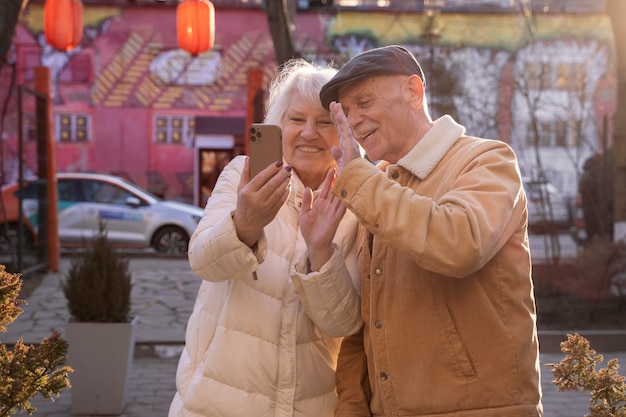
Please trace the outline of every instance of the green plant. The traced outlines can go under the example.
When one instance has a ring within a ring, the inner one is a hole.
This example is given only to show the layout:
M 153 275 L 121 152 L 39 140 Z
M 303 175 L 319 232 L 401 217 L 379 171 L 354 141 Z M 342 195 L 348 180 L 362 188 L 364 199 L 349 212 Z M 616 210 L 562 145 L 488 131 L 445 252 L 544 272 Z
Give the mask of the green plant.
M 575 335 L 568 334 L 568 340 L 561 343 L 561 350 L 565 355 L 564 359 L 558 364 L 547 364 L 552 370 L 554 378 L 552 383 L 557 386 L 559 391 L 590 391 L 589 409 L 591 413 L 584 417 L 626 417 L 626 390 L 625 377 L 618 374 L 619 363 L 617 359 L 612 359 L 607 362 L 607 367 L 596 370 L 596 364 L 603 362 L 603 355 L 597 355 L 595 350 L 591 349 L 589 341 L 585 338 L 576 333 Z
M 68 374 L 73 372 L 72 368 L 65 365 L 68 348 L 67 342 L 61 338 L 60 333 L 54 332 L 51 337 L 43 339 L 38 346 L 24 345 L 21 337 L 11 351 L 5 344 L 0 344 L 0 417 L 4 417 L 15 413 L 24 410 L 30 414 L 37 409 L 32 406 L 29 400 L 39 393 L 43 396 L 52 400 L 60 395 L 62 389 L 70 386 Z M 6 332 L 6 326 L 14 321 L 23 311 L 18 305 L 26 302 L 17 298 L 23 283 L 20 275 L 6 272 L 5 265 L 0 265 L 0 331 Z
M 101 221 L 92 247 L 88 248 L 84 253 L 73 259 L 66 277 L 62 284 L 62 288 L 68 303 L 68 309 L 73 319 L 80 322 L 129 322 L 131 299 L 131 275 L 128 268 L 128 261 L 115 251 L 108 240 L 105 224 Z

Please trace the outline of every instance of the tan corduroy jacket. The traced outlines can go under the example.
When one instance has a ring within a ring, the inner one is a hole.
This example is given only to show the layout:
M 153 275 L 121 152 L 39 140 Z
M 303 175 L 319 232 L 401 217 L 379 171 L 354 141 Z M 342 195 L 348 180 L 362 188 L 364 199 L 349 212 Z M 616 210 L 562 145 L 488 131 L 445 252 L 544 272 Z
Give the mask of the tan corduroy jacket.
M 471 416 L 475 417 L 542 416 L 537 330 L 527 226 L 526 200 L 515 155 L 504 142 L 464 136 L 465 129 L 444 115 L 413 150 L 395 165 L 380 164 L 378 168 L 363 160 L 352 161 L 339 175 L 333 189 L 360 221 L 359 252 L 364 328 L 360 334 L 344 339 L 339 358 L 337 373 L 339 401 L 335 416 Z

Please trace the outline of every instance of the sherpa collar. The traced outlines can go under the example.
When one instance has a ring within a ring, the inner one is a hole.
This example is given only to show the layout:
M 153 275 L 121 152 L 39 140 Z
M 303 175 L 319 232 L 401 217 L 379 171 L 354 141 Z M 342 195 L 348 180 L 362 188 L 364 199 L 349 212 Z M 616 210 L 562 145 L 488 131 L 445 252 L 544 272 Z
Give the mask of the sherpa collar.
M 466 128 L 454 121 L 452 117 L 448 115 L 444 115 L 435 121 L 433 126 L 411 151 L 398 161 L 398 165 L 408 170 L 422 180 L 428 176 L 459 137 L 465 134 Z

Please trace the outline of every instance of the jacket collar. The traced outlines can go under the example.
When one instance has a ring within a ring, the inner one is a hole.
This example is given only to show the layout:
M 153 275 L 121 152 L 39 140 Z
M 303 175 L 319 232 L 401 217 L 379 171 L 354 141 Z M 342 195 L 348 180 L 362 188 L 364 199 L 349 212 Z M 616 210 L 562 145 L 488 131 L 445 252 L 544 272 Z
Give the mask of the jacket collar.
M 287 204 L 299 210 L 300 209 L 302 200 L 305 187 L 304 185 L 295 172 L 296 171 L 292 171 L 291 182 L 291 187 L 289 196 L 287 200 Z M 318 190 L 313 190 L 313 200 L 315 200 L 321 191 L 323 183 Z
M 423 181 L 433 170 L 459 137 L 465 134 L 466 128 L 456 122 L 449 115 L 445 115 L 435 121 L 433 127 L 419 141 L 414 148 L 398 161 L 398 165 L 408 170 Z

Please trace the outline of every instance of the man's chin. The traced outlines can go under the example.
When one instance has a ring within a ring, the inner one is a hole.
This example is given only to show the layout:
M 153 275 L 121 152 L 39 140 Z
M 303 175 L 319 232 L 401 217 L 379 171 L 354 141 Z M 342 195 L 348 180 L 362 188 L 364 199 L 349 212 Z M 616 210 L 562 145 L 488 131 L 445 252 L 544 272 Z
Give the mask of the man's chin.
M 364 148 L 365 152 L 365 157 L 366 155 L 367 159 L 373 162 L 376 162 L 382 159 L 382 156 L 378 154 L 375 150 L 371 150 L 371 152 L 366 148 Z

